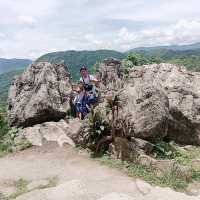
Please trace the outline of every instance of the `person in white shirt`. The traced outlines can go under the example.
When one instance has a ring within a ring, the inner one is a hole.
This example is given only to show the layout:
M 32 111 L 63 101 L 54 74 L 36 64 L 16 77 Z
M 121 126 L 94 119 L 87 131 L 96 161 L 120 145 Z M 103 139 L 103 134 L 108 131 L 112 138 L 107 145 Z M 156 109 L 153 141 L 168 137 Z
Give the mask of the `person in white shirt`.
M 83 87 L 85 92 L 85 94 L 87 97 L 87 104 L 90 108 L 91 107 L 96 103 L 97 99 L 97 94 L 95 85 L 99 82 L 98 81 L 94 76 L 89 74 L 87 68 L 85 67 L 81 67 L 80 71 L 81 79 L 80 77 L 80 82 L 83 83 Z

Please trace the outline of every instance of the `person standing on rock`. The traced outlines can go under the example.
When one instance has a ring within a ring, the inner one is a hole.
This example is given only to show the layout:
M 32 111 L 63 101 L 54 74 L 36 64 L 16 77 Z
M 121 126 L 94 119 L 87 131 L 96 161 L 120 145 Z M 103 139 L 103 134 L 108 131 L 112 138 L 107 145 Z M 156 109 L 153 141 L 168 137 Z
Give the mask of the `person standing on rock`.
M 94 76 L 89 74 L 87 68 L 85 67 L 81 67 L 80 71 L 80 75 L 81 75 L 80 81 L 83 85 L 84 91 L 85 91 L 86 103 L 89 107 L 91 107 L 95 105 L 97 101 L 97 94 L 96 85 L 98 82 L 98 81 Z

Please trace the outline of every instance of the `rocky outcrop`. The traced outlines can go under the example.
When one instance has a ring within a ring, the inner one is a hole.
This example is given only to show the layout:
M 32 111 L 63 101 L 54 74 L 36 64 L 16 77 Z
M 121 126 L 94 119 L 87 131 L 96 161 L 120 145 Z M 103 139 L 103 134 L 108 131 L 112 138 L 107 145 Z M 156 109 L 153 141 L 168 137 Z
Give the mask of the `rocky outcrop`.
M 185 68 L 169 64 L 154 64 L 135 67 L 129 71 L 129 76 L 124 77 L 123 68 L 121 62 L 112 58 L 104 60 L 99 69 L 101 81 L 100 89 L 103 89 L 99 98 L 101 103 L 98 106 L 107 118 L 106 98 L 113 97 L 113 95 L 119 95 L 120 101 L 120 107 L 118 115 L 119 121 L 115 124 L 119 125 L 116 135 L 119 137 L 124 135 L 129 142 L 131 138 L 139 138 L 145 140 L 151 141 L 165 138 L 174 140 L 179 143 L 186 144 L 200 145 L 200 73 L 196 72 L 188 72 Z M 58 121 L 64 117 L 70 108 L 71 100 L 74 95 L 71 91 L 70 74 L 64 70 L 64 66 L 44 62 L 42 63 L 34 63 L 19 77 L 14 80 L 11 87 L 8 101 L 9 119 L 11 126 L 17 126 L 28 127 L 50 121 Z M 124 133 L 120 134 L 121 122 L 125 122 L 127 127 Z
M 99 68 L 100 74 L 101 78 L 100 76 L 102 82 L 105 87 L 106 85 L 106 90 L 115 89 L 117 90 L 118 89 L 122 87 L 123 85 L 122 78 L 123 80 L 123 68 L 121 62 L 119 60 L 112 58 L 107 58 L 109 59 L 105 59 L 102 64 L 101 64 Z
M 106 95 L 115 95 L 117 89 L 121 100 L 122 100 L 122 107 L 120 115 L 128 121 L 129 127 L 129 136 L 149 140 L 167 137 L 168 139 L 172 139 L 179 143 L 184 144 L 200 145 L 200 72 L 190 72 L 184 67 L 174 65 L 165 63 L 140 66 L 135 67 L 129 71 L 129 76 L 125 82 L 123 76 L 119 76 L 121 67 L 119 68 L 120 64 L 113 62 L 106 64 L 104 63 L 100 69 L 103 70 L 102 77 L 104 81 L 103 82 L 112 92 L 108 91 Z M 115 83 L 114 79 L 116 79 L 118 83 L 123 83 L 121 88 Z M 113 75 L 106 75 L 110 73 Z
M 32 127 L 28 127 L 23 129 L 19 135 L 24 138 L 32 144 L 32 145 L 37 146 L 42 146 L 44 143 L 49 142 L 54 142 L 58 144 L 59 146 L 63 146 L 64 144 L 68 144 L 74 147 L 81 129 L 81 124 L 79 120 L 77 119 L 70 119 L 66 121 L 62 120 L 58 122 L 47 122 L 40 124 L 38 124 Z
M 69 72 L 66 72 L 63 64 L 52 64 L 45 62 L 39 63 L 34 63 L 29 66 L 21 76 L 15 78 L 12 83 L 10 89 L 8 101 L 8 105 L 9 121 L 11 126 L 26 127 L 45 122 L 50 121 L 58 121 L 65 117 L 66 113 L 70 108 L 69 102 L 69 98 L 71 90 L 70 80 L 70 76 Z
M 156 64 L 136 67 L 131 71 L 130 75 L 129 84 L 133 85 L 133 87 L 137 87 L 139 85 L 145 84 L 153 86 L 158 90 L 162 90 L 168 98 L 169 102 L 169 107 L 170 117 L 168 131 L 168 137 L 173 139 L 177 142 L 185 144 L 193 144 L 200 145 L 200 80 L 200 72 L 192 72 L 188 71 L 185 67 L 176 66 L 171 64 L 161 64 Z
M 168 128 L 169 110 L 169 102 L 167 97 L 163 91 L 153 86 L 141 83 L 133 86 L 129 84 L 124 87 L 124 90 L 120 97 L 122 101 L 122 107 L 121 111 L 120 116 L 125 116 L 129 123 L 129 128 L 130 136 L 133 136 L 139 138 L 151 140 L 156 139 L 161 139 L 167 135 Z

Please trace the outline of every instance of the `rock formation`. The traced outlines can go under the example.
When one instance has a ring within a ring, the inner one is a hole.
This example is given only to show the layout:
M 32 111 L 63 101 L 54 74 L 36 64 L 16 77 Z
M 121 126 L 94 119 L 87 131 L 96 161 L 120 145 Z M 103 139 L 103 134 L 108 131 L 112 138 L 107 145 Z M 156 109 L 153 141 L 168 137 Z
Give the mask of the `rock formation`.
M 185 67 L 176 66 L 171 64 L 163 64 L 155 64 L 137 67 L 132 70 L 130 74 L 129 84 L 134 85 L 132 86 L 137 87 L 145 84 L 153 86 L 158 90 L 163 91 L 167 97 L 169 101 L 169 110 L 170 116 L 168 125 L 169 125 L 167 134 L 169 138 L 174 139 L 176 142 L 186 144 L 193 144 L 200 145 L 200 80 L 200 72 L 192 72 L 188 71 Z
M 8 101 L 8 105 L 9 121 L 11 126 L 26 127 L 45 122 L 50 121 L 58 121 L 65 117 L 66 113 L 70 108 L 69 102 L 69 98 L 71 90 L 70 80 L 70 76 L 69 72 L 66 72 L 62 64 L 52 64 L 45 62 L 39 63 L 34 63 L 29 66 L 22 75 L 15 78 L 12 83 L 10 90 Z
M 169 104 L 168 99 L 164 92 L 152 85 L 148 85 L 144 83 L 139 85 L 132 86 L 129 84 L 125 86 L 124 90 L 120 96 L 122 103 L 122 108 L 119 116 L 124 116 L 129 121 L 130 131 L 129 136 L 133 136 L 137 138 L 148 139 L 148 140 L 157 139 L 161 139 L 167 135 L 168 128 L 169 112 Z
M 101 76 L 101 80 L 104 86 L 106 86 L 106 90 L 109 90 L 114 88 L 117 89 L 122 87 L 123 71 L 123 69 L 120 61 L 112 58 L 107 58 L 109 59 L 105 59 L 102 64 L 101 64 L 99 69 Z
M 177 66 L 170 64 L 154 64 L 135 67 L 130 70 L 128 78 L 123 76 L 123 67 L 120 61 L 110 58 L 105 60 L 100 66 L 100 71 L 102 82 L 101 88 L 103 88 L 104 93 L 101 97 L 101 103 L 99 106 L 102 112 L 106 112 L 106 96 L 113 95 L 119 95 L 121 102 L 121 107 L 119 113 L 119 117 L 125 119 L 129 127 L 127 133 L 125 133 L 126 137 L 133 137 L 151 141 L 155 139 L 172 139 L 179 143 L 188 144 L 200 145 L 200 72 L 191 72 L 182 67 Z M 11 86 L 8 103 L 9 117 L 10 125 L 17 126 L 27 127 L 49 121 L 58 121 L 64 118 L 67 112 L 70 108 L 71 86 L 70 77 L 69 73 L 64 70 L 64 66 L 44 62 L 42 63 L 34 63 L 19 77 L 15 78 Z
M 80 132 L 81 128 L 81 124 L 79 120 L 80 119 L 70 119 L 66 121 L 65 120 L 61 120 L 58 122 L 47 122 L 30 127 L 25 128 L 21 131 L 20 136 L 24 138 L 32 144 L 32 145 L 37 146 L 41 146 L 46 142 L 54 142 L 58 144 L 59 146 L 63 146 L 64 144 L 68 144 L 74 147 L 77 141 L 77 138 Z

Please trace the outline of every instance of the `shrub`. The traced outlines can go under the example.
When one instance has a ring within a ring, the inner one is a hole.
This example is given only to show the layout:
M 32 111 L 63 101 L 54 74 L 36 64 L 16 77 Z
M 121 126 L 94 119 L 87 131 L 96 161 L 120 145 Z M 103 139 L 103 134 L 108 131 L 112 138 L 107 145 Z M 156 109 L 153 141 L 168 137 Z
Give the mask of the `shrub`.
M 100 110 L 96 109 L 92 109 L 90 113 L 88 115 L 87 120 L 86 118 L 83 124 L 83 128 L 82 131 L 83 131 L 82 135 L 84 143 L 80 145 L 90 148 L 93 152 L 97 153 L 101 153 L 105 152 L 108 148 L 108 146 L 103 144 L 102 141 L 105 137 L 110 135 L 111 129 L 111 128 L 107 120 L 103 115 Z
M 6 113 L 4 109 L 1 109 L 0 112 L 0 157 L 8 153 L 13 152 L 17 150 L 22 150 L 27 148 L 31 146 L 31 145 L 26 139 L 22 139 L 18 140 L 17 139 L 19 133 L 19 129 L 9 127 L 9 126 L 6 119 Z
M 180 153 L 173 143 L 169 143 L 162 141 L 160 142 L 159 142 L 154 145 L 153 152 L 153 156 L 158 159 L 174 159 L 182 155 Z

